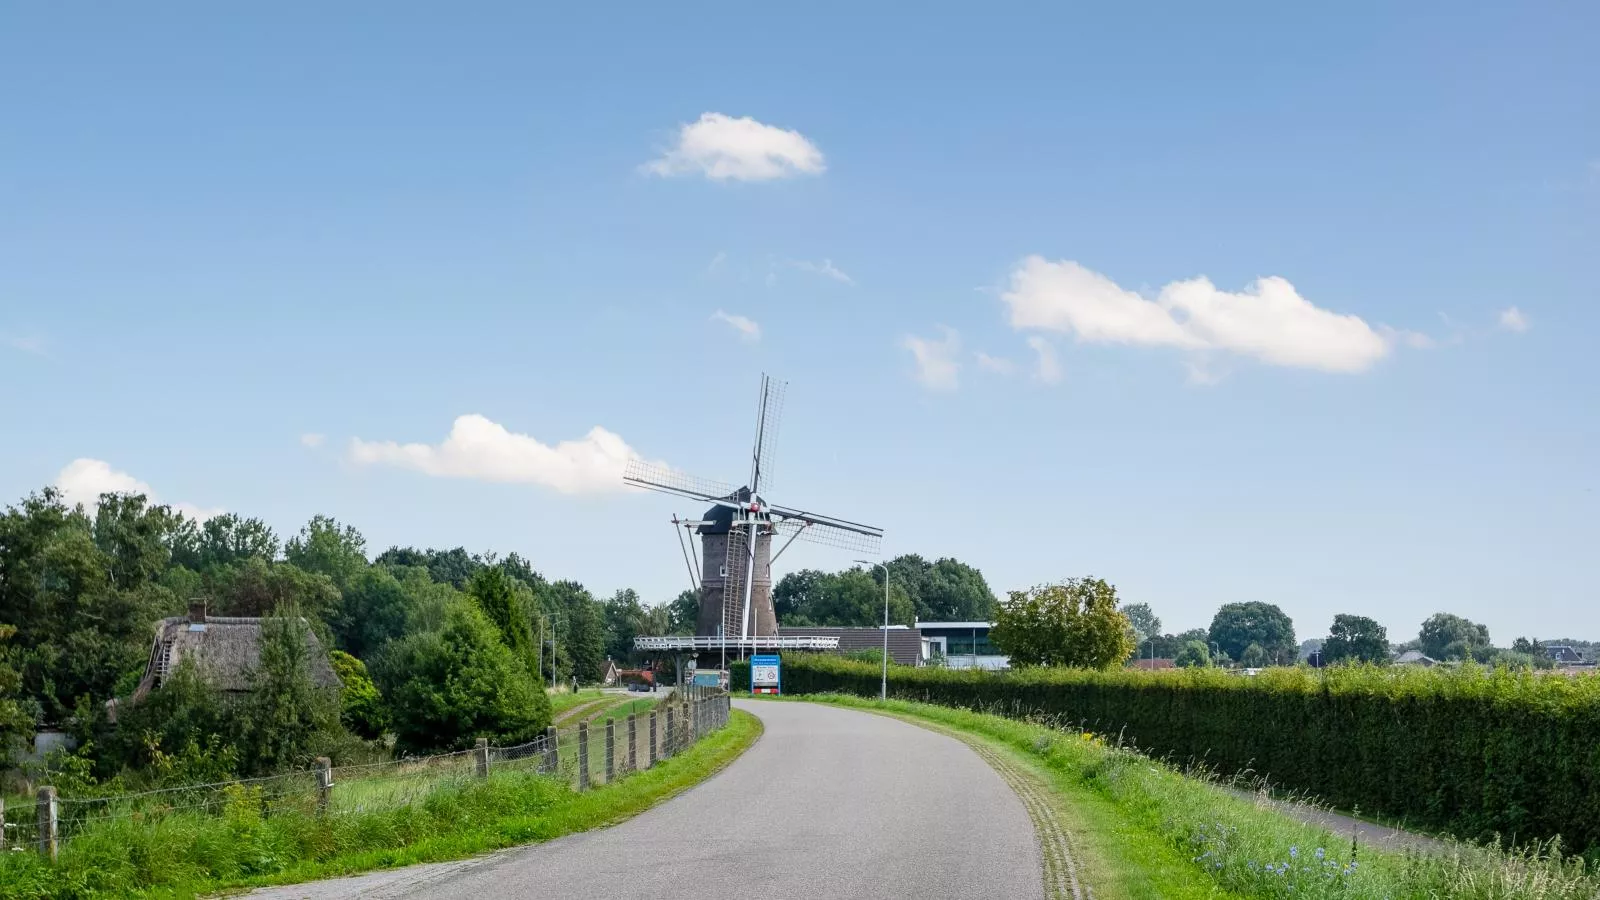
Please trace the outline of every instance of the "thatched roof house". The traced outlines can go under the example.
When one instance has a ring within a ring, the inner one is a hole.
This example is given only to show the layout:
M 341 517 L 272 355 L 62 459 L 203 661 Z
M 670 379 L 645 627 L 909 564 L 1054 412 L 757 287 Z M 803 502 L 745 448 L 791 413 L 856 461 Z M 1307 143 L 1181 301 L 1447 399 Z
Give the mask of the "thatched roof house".
M 260 665 L 262 626 L 263 619 L 250 617 L 207 617 L 205 601 L 192 601 L 188 616 L 166 618 L 157 623 L 150 658 L 145 672 L 131 699 L 136 703 L 158 688 L 184 659 L 193 660 L 208 683 L 220 691 L 236 694 L 247 693 L 252 689 L 251 675 Z M 307 629 L 306 636 L 312 678 L 319 687 L 338 688 L 341 684 L 330 663 L 327 654 L 314 633 Z

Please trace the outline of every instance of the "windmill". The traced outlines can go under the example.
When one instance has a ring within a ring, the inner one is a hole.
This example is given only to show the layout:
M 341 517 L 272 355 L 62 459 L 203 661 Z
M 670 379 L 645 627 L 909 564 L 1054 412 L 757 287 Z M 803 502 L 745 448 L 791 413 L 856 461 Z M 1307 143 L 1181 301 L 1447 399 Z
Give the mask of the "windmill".
M 763 374 L 749 481 L 740 487 L 687 475 L 674 469 L 636 459 L 629 462 L 624 472 L 625 483 L 712 504 L 700 520 L 673 519 L 674 527 L 692 528 L 701 539 L 701 565 L 697 573 L 685 547 L 685 561 L 700 590 L 695 638 L 640 637 L 635 643 L 642 650 L 712 650 L 721 642 L 743 651 L 761 649 L 828 649 L 837 645 L 837 638 L 779 638 L 771 590 L 770 566 L 796 539 L 877 556 L 881 547 L 882 529 L 797 508 L 779 506 L 768 501 L 774 450 L 786 385 Z M 776 553 L 771 552 L 773 537 L 784 538 Z

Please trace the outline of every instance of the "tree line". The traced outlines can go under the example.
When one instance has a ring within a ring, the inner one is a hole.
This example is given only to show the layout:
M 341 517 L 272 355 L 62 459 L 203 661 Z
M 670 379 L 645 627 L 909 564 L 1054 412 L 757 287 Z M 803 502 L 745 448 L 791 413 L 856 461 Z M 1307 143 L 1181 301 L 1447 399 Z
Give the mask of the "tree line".
M 551 720 L 545 684 L 598 680 L 607 658 L 628 659 L 636 633 L 670 633 L 674 607 L 647 605 L 627 588 L 601 600 L 576 581 L 548 579 L 523 556 L 395 546 L 372 557 L 359 530 L 320 514 L 284 541 L 262 520 L 227 513 L 201 522 L 135 494 L 105 494 L 94 507 L 70 506 L 48 487 L 0 514 L 0 770 L 39 727 L 67 728 L 79 741 L 75 764 L 96 779 L 258 774 L 305 763 L 315 755 L 418 753 L 469 746 L 477 736 L 504 742 L 531 739 Z M 192 666 L 181 666 L 141 703 L 127 703 L 145 672 L 158 620 L 185 614 L 190 598 L 206 598 L 210 616 L 263 617 L 261 654 L 247 699 L 224 702 Z M 307 631 L 325 648 L 345 688 L 331 696 L 311 683 Z M 105 702 L 117 698 L 115 728 Z

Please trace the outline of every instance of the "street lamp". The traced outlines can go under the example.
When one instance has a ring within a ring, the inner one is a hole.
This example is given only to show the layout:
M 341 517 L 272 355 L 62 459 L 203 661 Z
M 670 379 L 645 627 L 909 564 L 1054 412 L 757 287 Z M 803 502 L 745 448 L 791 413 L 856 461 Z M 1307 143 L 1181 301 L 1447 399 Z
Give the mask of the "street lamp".
M 884 571 L 885 584 L 884 603 L 882 664 L 882 671 L 880 691 L 880 701 L 886 700 L 887 690 L 888 631 L 889 625 L 889 569 L 886 563 L 858 559 L 854 562 L 865 565 L 881 567 Z

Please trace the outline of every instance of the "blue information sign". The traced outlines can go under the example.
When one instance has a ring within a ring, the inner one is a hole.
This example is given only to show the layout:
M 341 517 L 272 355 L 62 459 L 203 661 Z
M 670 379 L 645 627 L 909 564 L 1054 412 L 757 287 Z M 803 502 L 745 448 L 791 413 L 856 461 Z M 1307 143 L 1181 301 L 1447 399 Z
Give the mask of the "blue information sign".
M 755 655 L 750 657 L 750 681 L 752 694 L 781 694 L 781 670 L 780 657 L 776 655 Z

